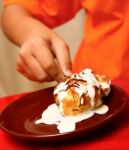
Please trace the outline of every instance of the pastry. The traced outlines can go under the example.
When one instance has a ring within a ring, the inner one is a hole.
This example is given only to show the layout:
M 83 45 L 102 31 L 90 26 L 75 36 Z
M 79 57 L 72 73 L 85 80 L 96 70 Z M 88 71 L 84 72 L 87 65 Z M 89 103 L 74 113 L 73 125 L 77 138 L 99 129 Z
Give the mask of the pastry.
M 96 75 L 92 70 L 87 68 L 88 69 L 85 69 L 78 74 L 74 74 L 69 78 L 65 78 L 67 79 L 63 82 L 58 84 L 55 88 L 53 93 L 54 95 L 55 101 L 60 111 L 64 116 L 67 115 L 76 115 L 84 111 L 89 109 L 93 109 L 99 106 L 103 103 L 103 97 L 108 95 L 110 93 L 110 89 L 111 79 L 104 75 Z

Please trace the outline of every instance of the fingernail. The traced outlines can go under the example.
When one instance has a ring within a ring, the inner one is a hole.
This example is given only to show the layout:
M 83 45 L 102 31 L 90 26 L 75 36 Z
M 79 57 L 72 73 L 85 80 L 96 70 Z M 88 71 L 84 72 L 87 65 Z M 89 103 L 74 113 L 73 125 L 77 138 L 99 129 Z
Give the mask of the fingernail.
M 66 70 L 64 73 L 66 77 L 70 77 L 72 74 L 73 73 L 69 70 Z

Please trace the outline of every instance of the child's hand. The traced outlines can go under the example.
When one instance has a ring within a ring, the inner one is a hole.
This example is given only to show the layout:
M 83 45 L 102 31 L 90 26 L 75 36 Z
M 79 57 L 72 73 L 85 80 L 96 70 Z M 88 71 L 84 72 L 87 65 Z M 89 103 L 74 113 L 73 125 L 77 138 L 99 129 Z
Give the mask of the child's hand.
M 48 33 L 43 32 L 43 33 L 38 36 L 31 37 L 27 39 L 21 47 L 17 60 L 17 70 L 25 76 L 31 80 L 41 82 L 46 81 L 50 81 L 55 80 L 59 82 L 63 80 L 64 78 L 64 76 L 69 76 L 71 73 L 71 63 L 68 46 L 65 43 L 58 35 L 53 32 L 54 31 L 49 30 Z M 43 34 L 45 33 L 45 37 Z
M 27 10 L 20 6 L 13 4 L 15 5 L 10 5 L 4 8 L 4 10 L 2 14 L 2 26 L 5 33 L 10 40 L 21 47 L 17 59 L 17 70 L 25 76 L 30 79 L 34 81 L 42 82 L 45 81 L 50 81 L 55 80 L 59 82 L 63 80 L 65 76 L 69 76 L 71 73 L 71 61 L 68 47 L 64 41 L 53 31 L 47 27 L 42 23 L 38 20 L 32 17 L 32 16 Z

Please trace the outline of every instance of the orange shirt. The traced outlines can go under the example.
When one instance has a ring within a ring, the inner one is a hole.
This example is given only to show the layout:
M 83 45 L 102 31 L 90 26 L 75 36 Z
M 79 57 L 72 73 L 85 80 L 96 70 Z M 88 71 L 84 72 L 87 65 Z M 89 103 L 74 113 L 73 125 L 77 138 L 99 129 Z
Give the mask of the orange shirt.
M 105 74 L 109 76 L 113 79 L 118 78 L 129 78 L 129 32 L 129 0 L 117 0 L 117 2 L 114 0 L 57 0 L 4 0 L 4 6 L 15 3 L 21 5 L 30 11 L 34 17 L 38 19 L 48 26 L 52 28 L 56 26 L 64 23 L 73 18 L 76 13 L 83 7 L 86 11 L 86 17 L 85 30 L 83 38 L 79 49 L 77 53 L 73 62 L 73 72 L 77 72 L 81 70 L 86 67 L 92 68 L 96 73 L 101 74 Z

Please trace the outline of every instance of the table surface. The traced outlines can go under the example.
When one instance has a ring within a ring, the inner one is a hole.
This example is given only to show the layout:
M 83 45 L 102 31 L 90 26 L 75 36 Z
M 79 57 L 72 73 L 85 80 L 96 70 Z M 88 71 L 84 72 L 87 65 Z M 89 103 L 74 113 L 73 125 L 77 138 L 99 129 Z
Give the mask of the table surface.
M 78 141 L 70 141 L 66 143 L 58 143 L 52 144 L 46 143 L 48 144 L 42 143 L 37 143 L 25 142 L 14 139 L 11 137 L 6 133 L 1 130 L 0 131 L 0 149 L 3 150 L 34 150 L 32 149 L 39 150 L 59 150 L 57 149 L 64 150 L 89 150 L 129 150 L 129 103 L 127 107 L 127 108 L 122 115 L 122 117 L 116 118 L 118 119 L 108 125 L 102 130 L 99 130 L 102 132 L 96 132 L 96 134 L 85 138 L 83 136 L 83 140 L 81 137 Z M 3 109 L 10 103 L 18 98 L 19 98 L 26 94 L 27 93 L 23 93 L 15 95 L 0 98 L 0 111 Z M 125 90 L 128 94 L 129 96 L 129 80 L 124 79 L 121 79 L 113 81 L 113 85 L 114 84 L 120 87 Z

